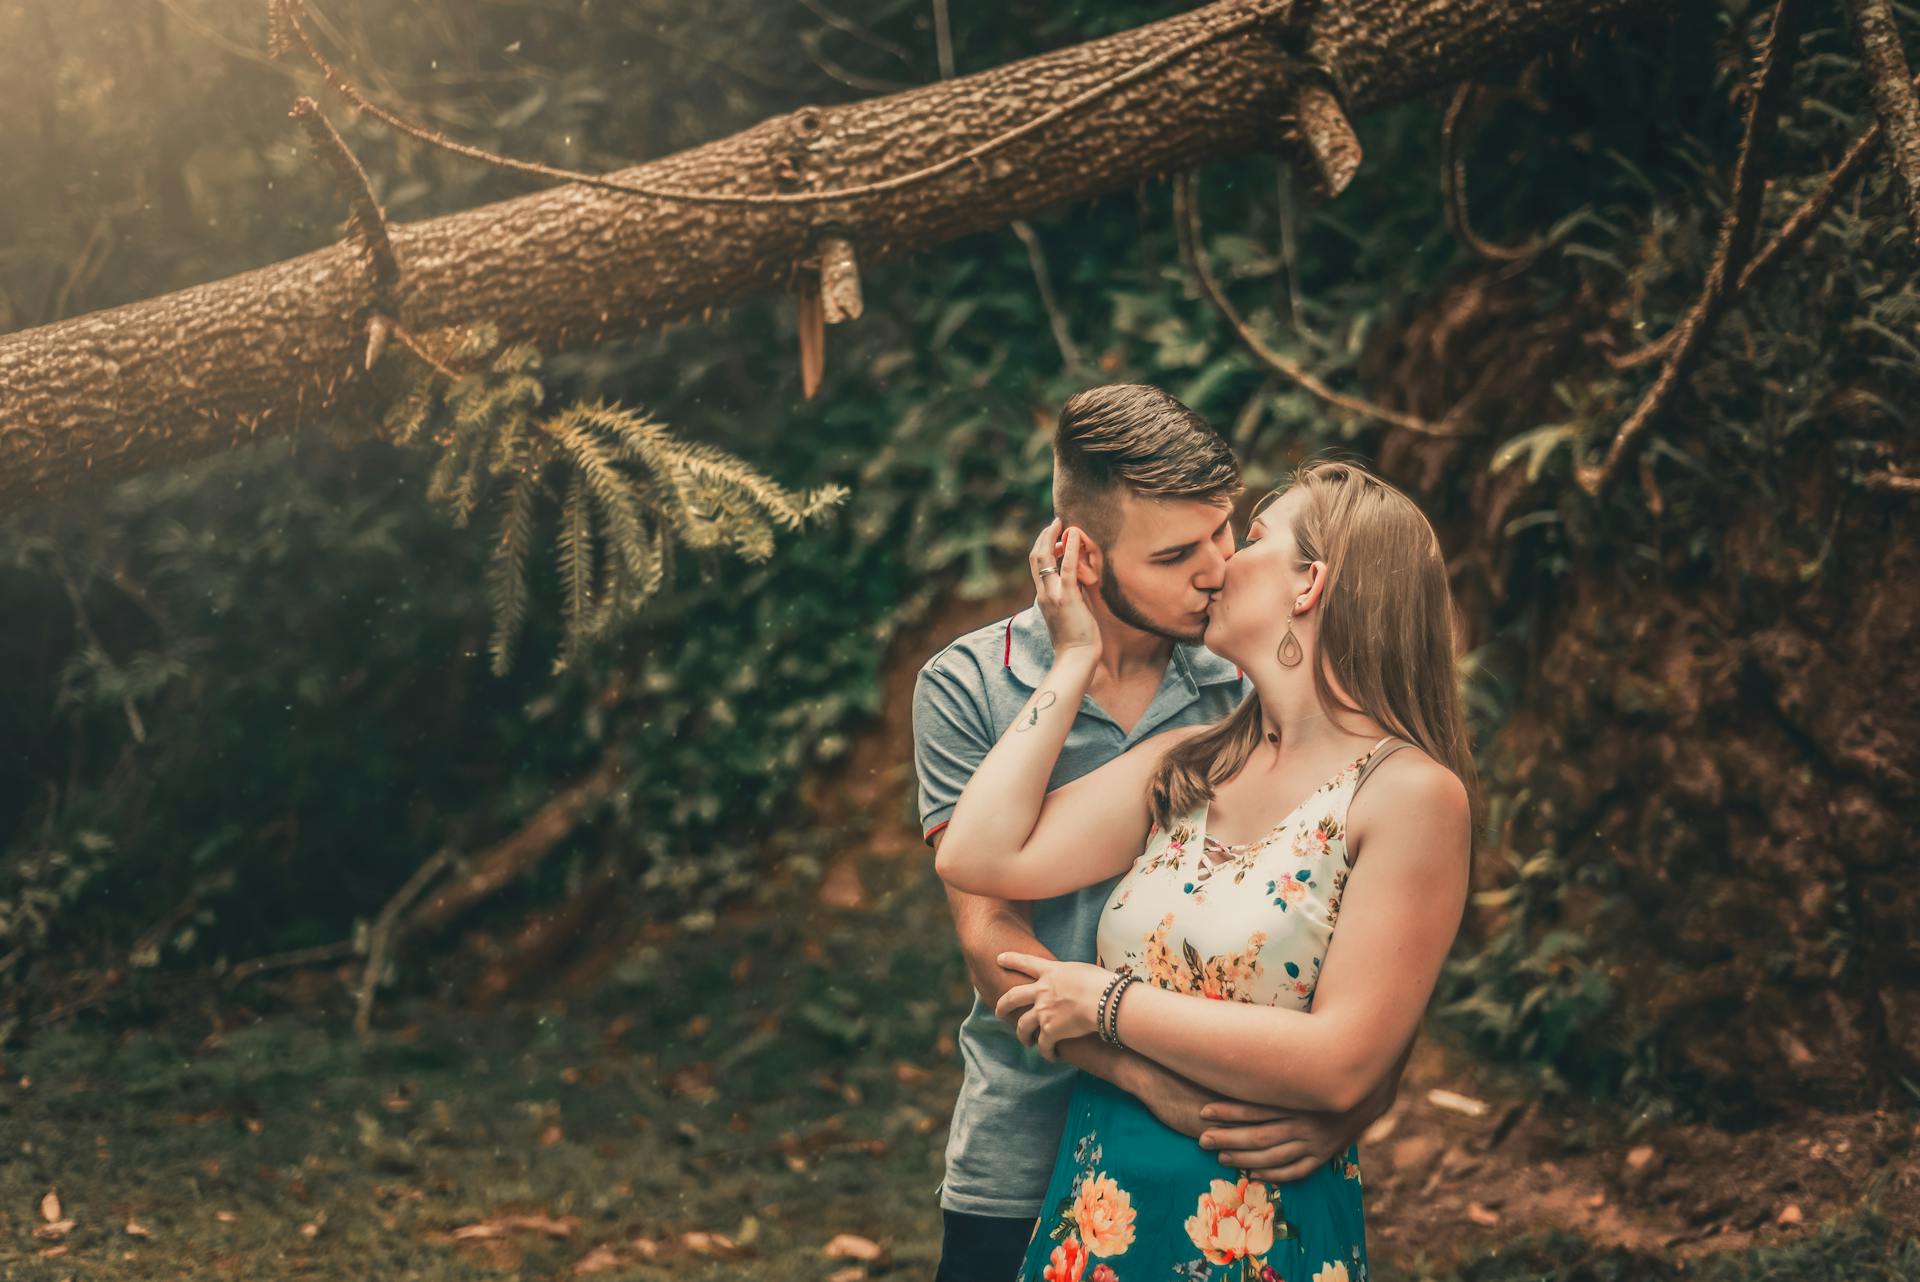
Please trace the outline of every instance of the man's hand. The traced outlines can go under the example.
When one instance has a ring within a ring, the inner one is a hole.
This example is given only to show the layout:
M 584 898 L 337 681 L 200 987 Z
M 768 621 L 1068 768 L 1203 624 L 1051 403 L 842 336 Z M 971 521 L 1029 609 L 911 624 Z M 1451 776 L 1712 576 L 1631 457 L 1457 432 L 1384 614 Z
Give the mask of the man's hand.
M 1194 1139 L 1210 1125 L 1200 1114 L 1206 1105 L 1222 1102 L 1221 1097 L 1162 1066 L 1130 1052 L 1125 1072 L 1115 1083 L 1140 1100 L 1163 1125 Z
M 1210 1102 L 1203 1111 L 1203 1130 L 1197 1137 L 1202 1147 L 1217 1152 L 1223 1166 L 1245 1170 L 1251 1176 L 1271 1183 L 1302 1179 L 1345 1150 L 1355 1137 L 1354 1113 L 1294 1110 L 1230 1100 Z
M 1245 1170 L 1250 1177 L 1272 1183 L 1302 1178 L 1346 1147 L 1345 1132 L 1339 1128 L 1345 1114 L 1304 1113 L 1225 1099 L 1162 1066 L 1135 1055 L 1118 1084 L 1135 1095 L 1162 1124 L 1221 1152 L 1223 1169 L 1230 1166 Z M 1221 1120 L 1210 1120 L 1203 1112 L 1221 1112 Z M 1245 1125 L 1227 1118 L 1249 1118 Z

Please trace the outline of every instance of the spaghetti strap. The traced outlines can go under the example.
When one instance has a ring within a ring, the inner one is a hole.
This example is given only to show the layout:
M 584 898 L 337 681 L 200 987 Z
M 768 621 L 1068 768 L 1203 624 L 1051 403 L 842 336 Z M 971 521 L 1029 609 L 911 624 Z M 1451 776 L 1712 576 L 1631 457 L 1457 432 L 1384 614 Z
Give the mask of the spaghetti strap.
M 1412 746 L 1408 741 L 1389 734 L 1378 742 L 1370 752 L 1355 781 L 1353 792 L 1357 793 L 1368 777 L 1378 764 L 1400 748 Z

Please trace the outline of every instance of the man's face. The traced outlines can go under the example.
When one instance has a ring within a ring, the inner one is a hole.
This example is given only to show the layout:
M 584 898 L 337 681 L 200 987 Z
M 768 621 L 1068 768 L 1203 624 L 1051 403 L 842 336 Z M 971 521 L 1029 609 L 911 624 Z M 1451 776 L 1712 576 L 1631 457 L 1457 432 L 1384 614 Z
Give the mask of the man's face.
M 1235 550 L 1229 499 L 1215 501 L 1146 499 L 1124 492 L 1120 497 L 1120 528 L 1110 547 L 1102 549 L 1105 562 L 1100 583 L 1100 597 L 1118 620 L 1146 633 L 1185 643 L 1199 643 L 1204 636 L 1212 594 L 1222 587 L 1225 563 Z

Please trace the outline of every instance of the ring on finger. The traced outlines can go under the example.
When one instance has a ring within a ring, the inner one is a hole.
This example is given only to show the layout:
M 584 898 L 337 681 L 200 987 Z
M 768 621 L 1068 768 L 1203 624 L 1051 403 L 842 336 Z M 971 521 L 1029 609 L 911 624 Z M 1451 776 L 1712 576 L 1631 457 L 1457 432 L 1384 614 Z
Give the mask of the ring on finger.
M 1060 572 L 1058 567 L 1047 567 L 1039 570 L 1037 577 L 1044 577 L 1051 574 L 1056 574 Z

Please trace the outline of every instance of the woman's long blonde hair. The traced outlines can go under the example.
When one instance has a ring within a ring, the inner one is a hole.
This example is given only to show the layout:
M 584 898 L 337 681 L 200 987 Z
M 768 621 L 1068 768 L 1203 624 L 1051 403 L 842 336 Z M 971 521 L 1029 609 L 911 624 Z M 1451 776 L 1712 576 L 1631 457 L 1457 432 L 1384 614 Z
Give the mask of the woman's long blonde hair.
M 1320 600 L 1314 684 L 1322 708 L 1367 715 L 1389 731 L 1421 748 L 1460 777 L 1471 799 L 1473 841 L 1478 844 L 1484 809 L 1466 730 L 1464 704 L 1457 671 L 1453 602 L 1437 536 L 1424 514 L 1404 493 L 1355 463 L 1323 458 L 1304 463 L 1255 510 L 1297 489 L 1304 496 L 1294 511 L 1293 531 L 1302 565 L 1319 560 L 1328 566 Z M 1150 783 L 1149 801 L 1155 822 L 1164 827 L 1213 795 L 1216 787 L 1242 770 L 1265 734 L 1258 692 L 1220 722 L 1171 749 Z M 1330 676 L 1357 702 L 1337 701 Z

